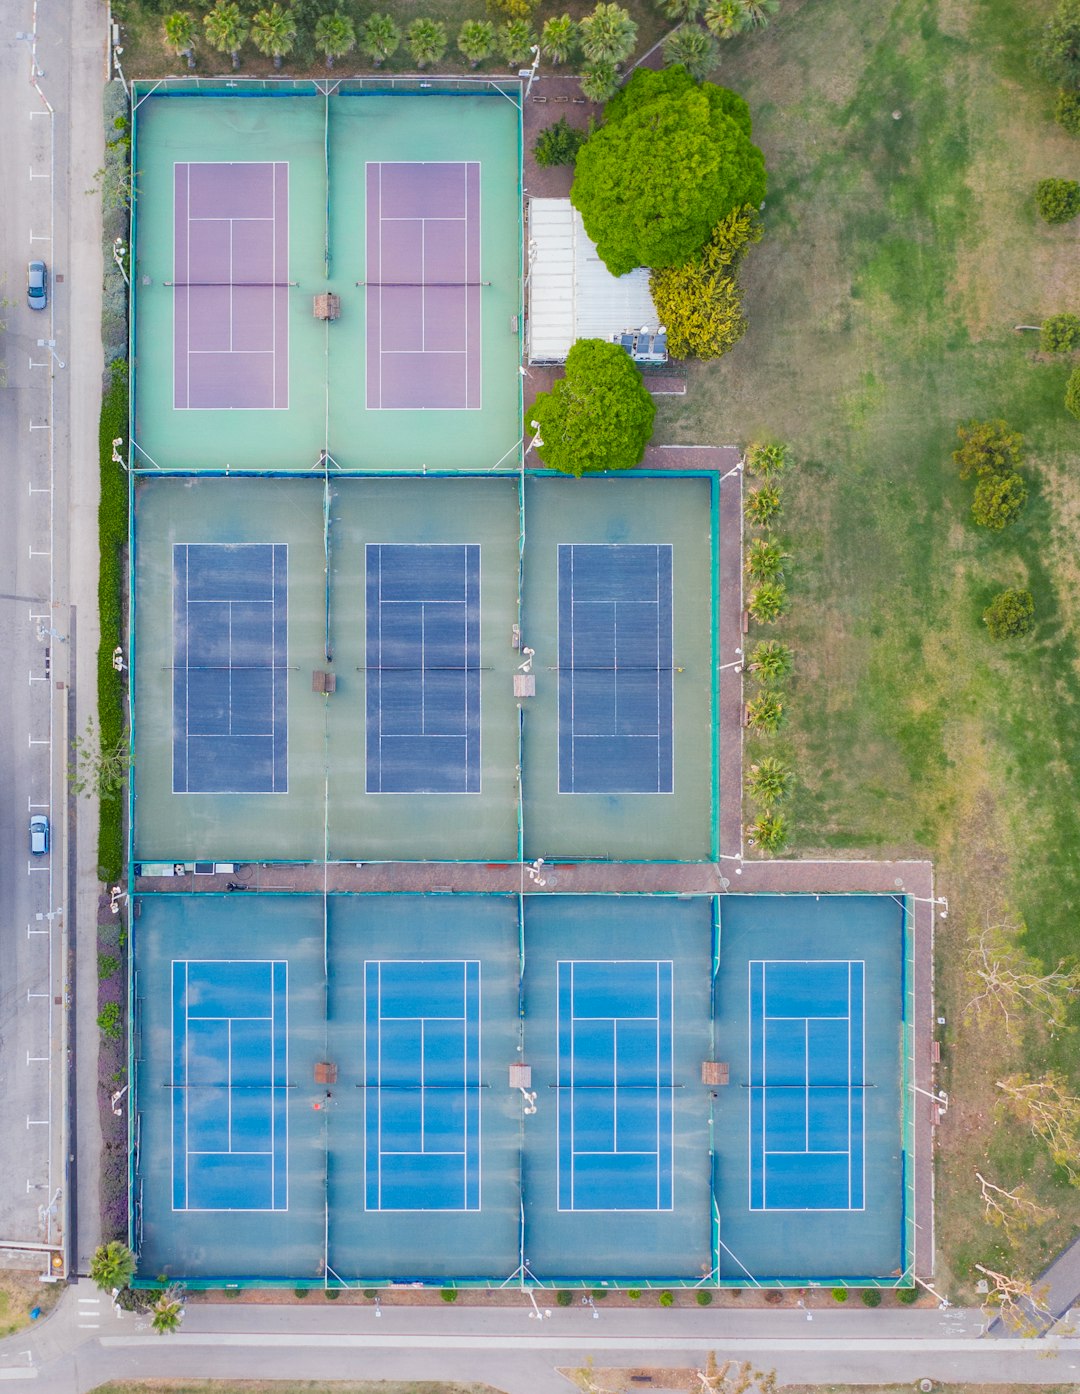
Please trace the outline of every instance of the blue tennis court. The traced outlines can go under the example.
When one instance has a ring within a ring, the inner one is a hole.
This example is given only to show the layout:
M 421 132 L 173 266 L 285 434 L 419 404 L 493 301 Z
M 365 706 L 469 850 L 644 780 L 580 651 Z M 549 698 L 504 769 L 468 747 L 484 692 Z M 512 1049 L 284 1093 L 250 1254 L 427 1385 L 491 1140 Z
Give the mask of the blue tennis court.
M 437 544 L 368 544 L 366 549 L 367 665 L 367 793 L 480 793 L 480 546 Z
M 671 793 L 673 789 L 673 661 L 672 548 L 670 544 L 561 544 L 558 549 L 559 787 L 562 793 Z
M 478 960 L 366 961 L 364 970 L 365 1110 L 366 1210 L 480 1210 L 480 964 Z
M 288 1210 L 287 1046 L 287 963 L 283 961 L 172 961 L 172 1198 L 174 1210 Z
M 178 793 L 283 793 L 287 791 L 287 681 L 288 673 L 287 594 L 288 548 L 286 544 L 177 544 L 173 548 L 173 792 Z
M 670 1210 L 673 1205 L 672 963 L 668 961 L 562 961 L 557 964 L 558 1033 L 558 1204 L 560 1210 Z
M 780 961 L 752 960 L 748 964 L 750 1006 L 749 1127 L 750 1210 L 861 1210 L 864 1204 L 864 1000 L 864 963 L 856 960 Z

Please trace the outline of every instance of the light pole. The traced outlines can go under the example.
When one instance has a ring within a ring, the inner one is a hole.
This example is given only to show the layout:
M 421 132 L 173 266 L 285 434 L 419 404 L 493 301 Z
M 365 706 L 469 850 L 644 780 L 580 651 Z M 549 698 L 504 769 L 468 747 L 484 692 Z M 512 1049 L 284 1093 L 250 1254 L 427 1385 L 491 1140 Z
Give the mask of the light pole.
M 123 238 L 118 236 L 114 241 L 112 251 L 114 261 L 123 278 L 125 284 L 130 290 L 130 280 L 124 264 L 124 259 L 127 249 L 126 245 Z
M 720 477 L 719 483 L 721 483 L 732 475 L 738 473 L 744 469 L 743 461 L 740 460 L 738 464 L 737 464 Z
M 524 94 L 524 98 L 528 99 L 532 84 L 537 77 L 541 54 L 539 44 L 531 45 L 531 51 L 533 55 L 533 61 L 528 73 L 528 77 Z
M 544 443 L 540 435 L 540 423 L 533 419 L 529 424 L 535 433 L 524 453 L 526 457 L 533 448 L 542 448 Z
M 55 350 L 56 340 L 51 340 L 37 339 L 37 347 L 44 347 L 48 348 L 52 359 L 61 370 L 66 367 L 65 361 L 61 360 Z
M 539 1320 L 550 1319 L 552 1314 L 550 1309 L 540 1309 L 532 1292 L 529 1288 L 524 1288 L 525 1295 L 527 1296 L 532 1306 L 532 1310 L 528 1313 L 529 1319 L 535 1319 Z
M 741 656 L 743 652 L 742 648 L 736 648 L 735 653 L 741 657 L 733 661 L 719 665 L 718 671 L 723 671 L 729 668 L 734 668 L 737 672 L 742 670 L 743 664 L 743 660 Z

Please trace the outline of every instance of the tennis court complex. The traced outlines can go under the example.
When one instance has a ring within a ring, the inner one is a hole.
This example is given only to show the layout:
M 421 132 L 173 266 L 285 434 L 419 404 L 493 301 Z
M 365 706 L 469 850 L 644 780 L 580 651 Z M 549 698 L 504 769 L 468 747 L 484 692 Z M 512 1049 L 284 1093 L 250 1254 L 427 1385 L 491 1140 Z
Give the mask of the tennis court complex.
M 521 447 L 519 322 L 521 313 L 520 87 L 475 83 L 468 92 L 395 93 L 358 83 L 306 84 L 191 91 L 185 83 L 134 84 L 134 160 L 139 171 L 134 210 L 133 467 L 227 472 L 311 471 L 329 457 L 335 468 L 354 470 L 516 469 Z M 337 296 L 335 318 L 316 318 L 315 296 Z
M 908 1139 L 903 1127 L 905 907 L 893 897 L 540 896 L 360 895 L 158 896 L 143 898 L 134 924 L 134 1233 L 142 1271 L 210 1284 L 223 1278 L 340 1284 L 417 1281 L 666 1284 L 893 1281 L 908 1263 Z M 857 1050 L 853 1025 L 860 1001 L 865 1002 Z M 729 1083 L 716 1085 L 717 1060 L 730 1070 Z
M 135 855 L 141 861 L 456 859 L 622 856 L 706 860 L 715 846 L 718 793 L 708 741 L 712 724 L 715 545 L 712 488 L 708 478 L 586 480 L 469 478 L 210 479 L 143 477 L 134 491 Z M 333 674 L 332 693 L 312 675 Z

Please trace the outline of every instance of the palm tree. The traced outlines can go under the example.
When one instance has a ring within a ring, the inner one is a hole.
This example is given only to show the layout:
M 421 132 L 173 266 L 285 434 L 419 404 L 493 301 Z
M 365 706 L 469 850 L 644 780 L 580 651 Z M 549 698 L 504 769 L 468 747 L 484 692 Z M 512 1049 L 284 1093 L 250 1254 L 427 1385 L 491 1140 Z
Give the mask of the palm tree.
M 618 88 L 619 78 L 613 62 L 609 60 L 587 64 L 580 78 L 581 91 L 588 101 L 602 103 L 608 100 Z
M 360 42 L 362 50 L 372 58 L 375 67 L 380 67 L 397 51 L 401 42 L 401 31 L 393 17 L 387 14 L 373 13 L 363 24 Z
M 658 0 L 658 6 L 663 14 L 668 18 L 678 21 L 690 21 L 696 19 L 701 10 L 703 0 Z
M 787 839 L 786 819 L 782 813 L 764 813 L 752 824 L 746 830 L 761 851 L 772 852 L 780 851 Z
M 749 470 L 766 481 L 770 481 L 784 472 L 787 465 L 787 447 L 782 443 L 752 443 L 747 452 L 746 463 Z
M 499 50 L 510 68 L 515 69 L 530 62 L 533 47 L 537 42 L 536 36 L 528 20 L 523 18 L 515 18 L 508 21 L 499 28 Z
M 774 580 L 764 580 L 756 588 L 750 598 L 747 608 L 751 616 L 757 621 L 763 623 L 771 623 L 780 617 L 783 612 L 786 601 L 786 590 L 782 582 Z
M 755 581 L 778 580 L 783 576 L 782 563 L 788 556 L 781 551 L 779 544 L 771 540 L 758 538 L 751 543 L 746 555 L 745 568 L 749 576 Z
M 159 1334 L 168 1334 L 176 1331 L 180 1326 L 184 1313 L 184 1294 L 181 1288 L 170 1285 L 161 1293 L 152 1306 L 152 1327 Z
M 480 62 L 490 57 L 496 46 L 495 26 L 492 22 L 473 19 L 468 19 L 463 23 L 457 39 L 457 47 L 464 57 L 469 60 L 470 67 L 476 68 Z
M 204 26 L 208 40 L 214 49 L 230 55 L 233 69 L 238 69 L 240 65 L 240 50 L 248 35 L 249 25 L 236 0 L 217 0 L 214 6 L 204 17 Z
M 175 12 L 165 17 L 163 24 L 166 42 L 170 48 L 179 55 L 186 58 L 188 68 L 193 69 L 195 65 L 194 48 L 196 33 L 195 23 L 190 14 L 183 12 Z
M 353 50 L 356 44 L 355 28 L 352 19 L 338 10 L 324 15 L 317 20 L 314 31 L 314 39 L 316 47 L 325 54 L 326 68 L 333 69 L 335 59 L 345 56 Z
M 406 42 L 412 57 L 418 69 L 422 70 L 430 64 L 439 61 L 445 53 L 448 41 L 445 26 L 442 21 L 424 17 L 418 17 L 409 24 L 405 32 Z
M 93 1256 L 90 1267 L 90 1277 L 100 1289 L 110 1292 L 126 1287 L 135 1271 L 135 1258 L 133 1252 L 120 1241 L 114 1240 L 98 1247 Z
M 576 49 L 578 42 L 578 26 L 567 12 L 561 16 L 549 18 L 544 24 L 540 39 L 541 52 L 556 65 L 566 62 L 569 57 Z
M 769 23 L 769 19 L 779 11 L 779 0 L 738 0 L 738 4 L 744 13 L 746 26 L 752 28 L 763 28 Z
M 715 37 L 695 24 L 685 24 L 666 38 L 663 47 L 663 55 L 666 66 L 681 64 L 694 79 L 701 81 L 716 67 L 718 60 L 718 47 Z
M 612 1 L 599 0 L 592 12 L 580 21 L 581 45 L 586 58 L 591 63 L 610 62 L 617 65 L 624 61 L 633 50 L 636 41 L 637 25 L 625 9 Z
M 760 805 L 770 809 L 774 804 L 783 801 L 791 794 L 794 783 L 794 775 L 790 767 L 782 760 L 774 756 L 766 756 L 749 767 L 747 779 L 747 791 Z
M 275 70 L 281 68 L 283 59 L 293 48 L 297 33 L 297 28 L 291 9 L 287 9 L 276 0 L 267 7 L 259 10 L 253 15 L 251 33 L 252 41 L 260 53 L 272 58 Z
M 769 735 L 774 734 L 783 722 L 784 716 L 784 708 L 781 696 L 774 691 L 765 690 L 746 704 L 747 717 L 749 725 L 756 730 Z
M 724 40 L 730 39 L 742 31 L 747 25 L 746 15 L 738 0 L 707 0 L 704 12 L 704 22 L 709 31 L 718 38 Z
M 772 485 L 766 484 L 748 493 L 745 504 L 745 513 L 752 523 L 768 529 L 781 510 L 781 497 L 779 489 Z
M 750 655 L 749 670 L 755 673 L 765 680 L 771 682 L 779 681 L 789 675 L 792 670 L 794 661 L 791 649 L 780 641 L 766 640 L 758 643 Z

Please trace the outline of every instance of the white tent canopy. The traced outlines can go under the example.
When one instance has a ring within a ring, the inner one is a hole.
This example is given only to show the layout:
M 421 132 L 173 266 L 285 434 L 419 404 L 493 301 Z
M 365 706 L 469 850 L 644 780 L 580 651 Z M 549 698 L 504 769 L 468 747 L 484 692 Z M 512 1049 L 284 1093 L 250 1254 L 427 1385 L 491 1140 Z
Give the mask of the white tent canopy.
M 579 338 L 617 339 L 620 335 L 657 331 L 657 316 L 649 290 L 649 270 L 642 267 L 618 278 L 608 271 L 586 233 L 579 213 L 566 198 L 531 198 L 528 207 L 529 264 L 528 297 L 528 354 L 530 363 L 564 362 L 571 346 Z

